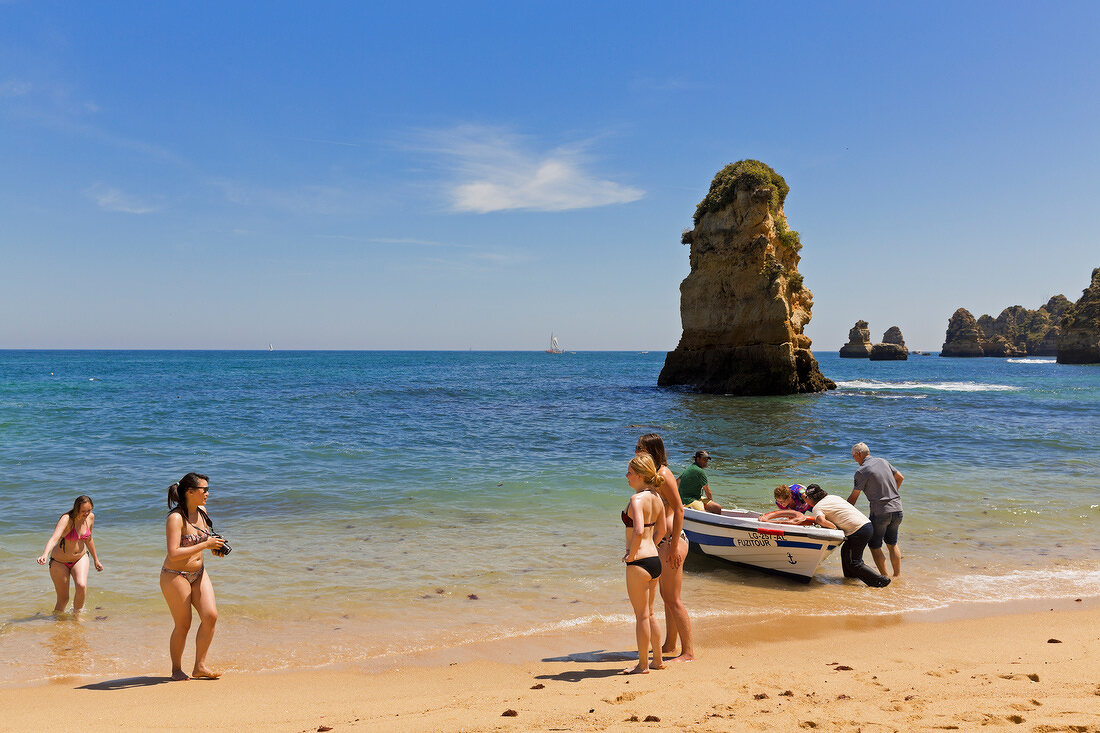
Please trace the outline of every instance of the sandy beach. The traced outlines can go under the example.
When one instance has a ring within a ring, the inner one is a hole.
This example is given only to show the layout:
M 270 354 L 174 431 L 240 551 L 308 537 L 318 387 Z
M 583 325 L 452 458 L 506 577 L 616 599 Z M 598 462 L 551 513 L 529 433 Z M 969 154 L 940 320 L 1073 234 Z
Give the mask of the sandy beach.
M 358 668 L 307 670 L 265 674 L 232 673 L 217 681 L 170 683 L 159 677 L 113 678 L 92 683 L 59 681 L 46 685 L 0 690 L 0 729 L 16 731 L 60 729 L 78 719 L 82 730 L 576 730 L 792 730 L 852 731 L 973 730 L 986 726 L 1033 731 L 1100 731 L 1100 605 L 1087 602 L 1047 602 L 1048 609 L 1003 615 L 972 616 L 1005 608 L 955 610 L 930 621 L 891 616 L 782 620 L 783 629 L 767 623 L 734 631 L 704 622 L 697 626 L 701 659 L 639 676 L 619 676 L 630 657 L 631 628 L 602 635 L 560 636 L 442 651 L 387 671 L 369 672 Z

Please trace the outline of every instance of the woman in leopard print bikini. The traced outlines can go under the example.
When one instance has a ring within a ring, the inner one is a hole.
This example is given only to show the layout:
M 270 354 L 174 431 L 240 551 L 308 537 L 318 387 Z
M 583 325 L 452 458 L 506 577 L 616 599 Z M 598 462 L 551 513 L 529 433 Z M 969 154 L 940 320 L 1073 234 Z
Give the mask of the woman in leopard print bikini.
M 202 552 L 208 548 L 217 556 L 226 542 L 214 533 L 204 507 L 210 490 L 207 476 L 191 472 L 168 488 L 168 504 L 171 510 L 166 521 L 167 554 L 160 575 L 160 587 L 172 614 L 174 626 L 170 639 L 170 654 L 173 680 L 185 680 L 190 678 L 182 669 L 182 655 L 192 620 L 192 606 L 199 612 L 200 625 L 196 635 L 195 662 L 191 678 L 216 679 L 222 673 L 210 671 L 205 661 L 217 620 L 217 609 L 210 574 L 205 571 Z

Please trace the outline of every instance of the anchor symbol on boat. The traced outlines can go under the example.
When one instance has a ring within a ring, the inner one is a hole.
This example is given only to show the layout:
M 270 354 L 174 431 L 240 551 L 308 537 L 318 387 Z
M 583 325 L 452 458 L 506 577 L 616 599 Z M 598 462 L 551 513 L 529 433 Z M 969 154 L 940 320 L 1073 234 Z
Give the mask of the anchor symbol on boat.
M 788 559 L 789 564 L 797 564 L 797 562 L 790 553 L 787 553 Z

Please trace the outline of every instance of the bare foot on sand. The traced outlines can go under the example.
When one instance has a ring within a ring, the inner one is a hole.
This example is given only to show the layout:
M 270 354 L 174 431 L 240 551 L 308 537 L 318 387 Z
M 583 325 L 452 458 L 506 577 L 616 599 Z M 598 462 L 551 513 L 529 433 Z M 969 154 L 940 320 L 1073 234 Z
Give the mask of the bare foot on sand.
M 663 662 L 650 662 L 649 669 L 655 670 L 664 669 L 664 665 Z
M 624 669 L 620 674 L 626 675 L 635 674 L 647 674 L 649 671 L 647 667 L 643 666 L 635 666 L 635 667 Z
M 172 671 L 170 679 L 173 681 L 183 681 L 191 679 L 187 674 L 180 669 L 176 669 Z
M 214 672 L 205 667 L 200 668 L 196 667 L 192 674 L 192 678 L 197 679 L 217 679 L 223 674 L 220 672 Z
M 694 655 L 686 655 L 682 653 L 680 655 L 675 657 L 667 658 L 664 661 L 671 663 L 674 662 L 690 662 L 695 660 Z

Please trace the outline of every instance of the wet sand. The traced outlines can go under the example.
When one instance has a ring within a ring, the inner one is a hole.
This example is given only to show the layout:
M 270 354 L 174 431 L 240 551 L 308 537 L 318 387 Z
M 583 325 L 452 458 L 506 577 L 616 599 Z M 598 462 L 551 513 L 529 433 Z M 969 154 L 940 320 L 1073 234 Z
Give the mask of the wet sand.
M 735 628 L 703 621 L 697 627 L 700 658 L 637 677 L 616 674 L 631 663 L 632 627 L 604 634 L 559 635 L 439 651 L 385 672 L 350 668 L 248 674 L 232 673 L 216 681 L 166 682 L 164 677 L 113 678 L 92 683 L 59 680 L 47 685 L 0 690 L 0 730 L 62 729 L 78 719 L 82 730 L 484 730 L 783 730 L 800 731 L 973 730 L 987 726 L 1028 731 L 1100 731 L 1100 607 L 1093 598 L 1084 602 L 1034 603 L 1044 609 L 1009 615 L 991 615 L 1007 608 L 985 607 L 921 617 L 887 616 L 782 620 L 782 628 L 766 622 Z

